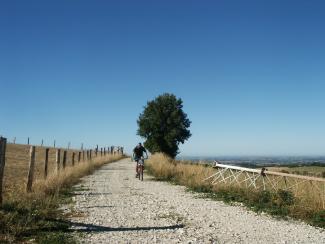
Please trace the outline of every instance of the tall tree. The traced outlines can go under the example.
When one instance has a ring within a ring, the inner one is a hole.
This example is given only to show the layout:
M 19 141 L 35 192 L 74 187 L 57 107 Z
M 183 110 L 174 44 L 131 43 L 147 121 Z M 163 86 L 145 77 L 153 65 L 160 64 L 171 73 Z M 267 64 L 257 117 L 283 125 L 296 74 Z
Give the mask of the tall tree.
M 179 144 L 185 142 L 192 135 L 188 129 L 190 127 L 191 121 L 187 118 L 187 114 L 183 110 L 183 103 L 181 99 L 172 94 L 165 93 L 148 102 L 144 109 L 143 113 L 141 113 L 137 121 L 138 125 L 138 129 L 137 134 L 146 139 L 144 145 L 151 153 L 162 152 L 174 158 L 179 152 Z

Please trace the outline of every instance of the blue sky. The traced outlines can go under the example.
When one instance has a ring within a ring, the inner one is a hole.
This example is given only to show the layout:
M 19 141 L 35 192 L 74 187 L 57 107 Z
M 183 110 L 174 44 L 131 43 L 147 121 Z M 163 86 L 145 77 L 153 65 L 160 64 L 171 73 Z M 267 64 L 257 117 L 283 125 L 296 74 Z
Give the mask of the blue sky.
M 103 145 L 124 145 L 128 151 L 141 139 L 136 136 L 136 120 L 146 102 L 165 92 L 170 92 L 183 99 L 185 111 L 192 122 L 191 129 L 193 136 L 181 148 L 182 155 L 202 156 L 241 155 L 325 155 L 325 27 L 325 1 L 228 1 L 178 1 L 174 0 L 154 1 L 16 1 L 1 1 L 0 12 L 0 82 L 2 102 L 0 125 L 0 133 L 10 139 L 17 136 L 17 142 L 26 143 L 28 135 L 33 143 L 40 143 L 42 138 L 50 145 L 55 138 L 59 145 L 65 146 L 70 141 L 74 147 L 79 147 L 82 141 L 86 146 Z

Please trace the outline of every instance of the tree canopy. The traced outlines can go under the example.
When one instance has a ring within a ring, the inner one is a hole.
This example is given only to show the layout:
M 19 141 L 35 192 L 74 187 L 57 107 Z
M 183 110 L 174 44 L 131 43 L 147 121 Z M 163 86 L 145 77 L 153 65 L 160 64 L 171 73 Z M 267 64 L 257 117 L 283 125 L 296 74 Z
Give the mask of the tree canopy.
M 137 134 L 146 139 L 144 145 L 151 153 L 162 152 L 174 158 L 179 152 L 179 144 L 188 140 L 191 135 L 190 131 L 187 129 L 190 127 L 191 121 L 187 118 L 187 114 L 183 110 L 183 101 L 172 94 L 166 93 L 148 102 L 143 111 L 140 115 L 137 121 L 138 125 L 138 129 Z

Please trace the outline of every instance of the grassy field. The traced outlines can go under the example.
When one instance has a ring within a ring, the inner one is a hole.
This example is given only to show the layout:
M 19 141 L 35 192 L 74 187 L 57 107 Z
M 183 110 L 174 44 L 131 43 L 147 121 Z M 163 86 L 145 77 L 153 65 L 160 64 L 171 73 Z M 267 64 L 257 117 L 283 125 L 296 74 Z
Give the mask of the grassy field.
M 148 160 L 147 167 L 148 171 L 159 180 L 164 180 L 186 186 L 191 190 L 198 192 L 202 192 L 204 196 L 228 202 L 240 202 L 244 204 L 249 208 L 255 211 L 259 212 L 263 211 L 273 215 L 284 217 L 288 216 L 306 221 L 311 224 L 325 228 L 325 211 L 323 203 L 323 199 L 324 195 L 314 193 L 308 181 L 300 186 L 301 192 L 285 190 L 272 191 L 271 189 L 261 190 L 257 190 L 250 188 L 246 188 L 244 183 L 242 186 L 234 185 L 229 185 L 221 183 L 215 185 L 203 180 L 217 171 L 208 165 L 202 165 L 184 164 L 178 161 L 173 160 L 161 154 L 155 154 Z
M 44 180 L 44 147 L 37 147 L 36 152 L 36 172 L 32 193 L 25 193 L 29 158 L 29 150 L 30 146 L 24 145 L 20 145 L 8 144 L 6 154 L 4 199 L 4 203 L 0 208 L 0 243 L 75 243 L 69 232 L 70 223 L 65 220 L 65 216 L 59 209 L 60 204 L 71 201 L 71 187 L 78 182 L 81 177 L 91 173 L 98 168 L 107 163 L 118 160 L 124 156 L 120 155 L 108 155 L 101 157 L 94 158 L 90 161 L 76 162 L 73 168 L 71 158 L 73 150 L 68 150 L 67 161 L 67 167 L 58 174 L 55 169 L 55 151 L 52 147 L 49 154 L 49 176 Z
M 30 147 L 29 145 L 15 144 L 7 144 L 6 157 L 6 162 L 4 174 L 4 192 L 5 196 L 13 192 L 20 191 L 24 190 L 27 182 L 28 169 L 29 165 L 29 153 Z M 35 164 L 35 168 L 34 179 L 39 180 L 44 179 L 44 173 L 45 147 L 36 146 Z M 49 174 L 54 173 L 56 169 L 55 161 L 56 157 L 56 148 L 50 148 L 49 152 L 49 156 L 48 169 Z M 77 153 L 79 151 L 73 150 L 61 149 L 61 163 L 62 165 L 63 154 L 63 150 L 67 150 L 67 166 L 71 166 L 72 154 L 73 152 Z M 78 157 L 75 156 L 75 162 Z
M 306 166 L 288 167 L 278 167 L 280 166 L 274 167 L 268 167 L 269 170 L 279 172 L 295 174 L 302 175 L 312 176 L 316 177 L 320 177 L 325 178 L 325 165 L 323 166 Z

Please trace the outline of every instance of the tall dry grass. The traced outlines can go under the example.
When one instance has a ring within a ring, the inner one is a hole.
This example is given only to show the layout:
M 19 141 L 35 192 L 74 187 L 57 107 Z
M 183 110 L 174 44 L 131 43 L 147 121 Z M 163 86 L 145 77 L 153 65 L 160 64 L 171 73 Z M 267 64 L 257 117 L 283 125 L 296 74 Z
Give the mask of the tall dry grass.
M 17 192 L 22 186 L 26 185 L 29 166 L 29 155 L 30 145 L 18 144 L 14 144 L 8 143 L 6 151 L 6 161 L 4 173 L 4 194 L 9 194 L 13 192 Z M 44 169 L 45 151 L 46 147 L 36 146 L 35 157 L 35 163 L 34 180 L 40 180 L 44 179 Z M 48 169 L 49 174 L 53 173 L 56 169 L 56 165 L 55 161 L 56 157 L 56 152 L 57 148 L 50 148 L 49 152 L 49 156 Z M 63 158 L 63 151 L 66 150 L 67 152 L 67 166 L 72 166 L 72 154 L 74 151 L 76 155 L 75 160 L 76 162 L 77 160 L 78 151 L 71 149 L 65 149 L 61 148 L 61 165 Z
M 207 196 L 228 202 L 236 201 L 241 202 L 250 208 L 257 211 L 264 211 L 274 215 L 289 216 L 300 219 L 305 220 L 318 226 L 325 227 L 325 211 L 322 202 L 322 195 L 313 193 L 308 182 L 300 186 L 301 192 L 281 190 L 275 192 L 270 189 L 264 190 L 257 190 L 245 187 L 245 183 L 241 186 L 235 185 L 219 184 L 213 185 L 207 181 L 202 180 L 216 172 L 216 169 L 206 165 L 186 164 L 180 162 L 172 159 L 163 154 L 154 154 L 147 162 L 146 167 L 151 174 L 155 176 L 159 180 L 164 180 L 171 181 L 177 184 L 183 185 L 194 191 L 207 193 Z
M 60 189 L 71 186 L 77 183 L 83 176 L 88 175 L 105 164 L 116 161 L 122 158 L 122 155 L 110 155 L 103 157 L 98 157 L 92 160 L 83 162 L 78 164 L 74 166 L 69 166 L 60 172 L 58 173 L 53 173 L 45 180 L 40 179 L 35 182 L 34 189 L 34 194 L 41 194 L 52 195 L 60 191 Z
M 87 161 L 76 163 L 74 166 L 70 165 L 58 172 L 54 171 L 51 172 L 46 179 L 40 177 L 35 180 L 33 184 L 32 192 L 27 194 L 25 184 L 16 184 L 14 188 L 10 188 L 10 191 L 7 190 L 5 196 L 4 201 L 16 201 L 27 200 L 44 199 L 49 196 L 52 197 L 60 193 L 61 189 L 63 189 L 72 186 L 78 182 L 84 176 L 88 175 L 105 164 L 116 161 L 124 157 L 121 155 L 107 155 L 109 156 L 98 157 L 94 159 Z
M 6 182 L 5 187 L 4 203 L 0 210 L 0 242 L 20 242 L 24 243 L 31 238 L 33 240 L 42 243 L 73 243 L 74 241 L 69 234 L 69 225 L 56 220 L 64 219 L 64 215 L 58 209 L 59 205 L 65 200 L 64 194 L 70 190 L 73 185 L 80 181 L 80 178 L 91 173 L 105 164 L 121 159 L 123 155 L 108 155 L 101 157 L 96 157 L 89 161 L 77 162 L 73 167 L 69 160 L 66 168 L 57 173 L 54 166 L 54 160 L 53 153 L 50 159 L 50 168 L 48 177 L 44 180 L 43 171 L 43 159 L 41 157 L 37 158 L 37 155 L 43 155 L 44 148 L 37 148 L 36 159 L 36 168 L 40 172 L 36 174 L 31 193 L 26 193 L 26 185 L 28 158 L 28 146 L 24 145 L 12 145 L 9 149 L 9 153 L 7 153 L 7 160 L 5 168 L 5 176 Z M 70 156 L 73 150 L 69 150 Z M 13 150 L 18 149 L 16 153 Z
M 56 149 L 51 147 L 49 153 L 48 172 L 48 176 L 46 180 L 44 180 L 44 169 L 45 151 L 46 147 L 37 146 L 36 149 L 34 178 L 33 189 L 33 194 L 39 194 L 42 192 L 52 194 L 55 190 L 70 184 L 84 175 L 88 174 L 105 163 L 115 161 L 122 157 L 121 155 L 116 155 L 106 154 L 106 156 L 94 158 L 94 152 L 92 161 L 86 161 L 77 162 L 78 152 L 77 150 L 70 149 L 61 149 L 61 170 L 59 174 L 57 174 L 55 161 L 56 157 Z M 16 144 L 8 144 L 6 152 L 6 163 L 4 173 L 4 199 L 14 199 L 25 194 L 29 163 L 29 153 L 30 145 Z M 67 151 L 67 159 L 66 168 L 62 170 L 63 152 L 65 150 Z M 75 164 L 72 168 L 72 153 L 75 152 Z

